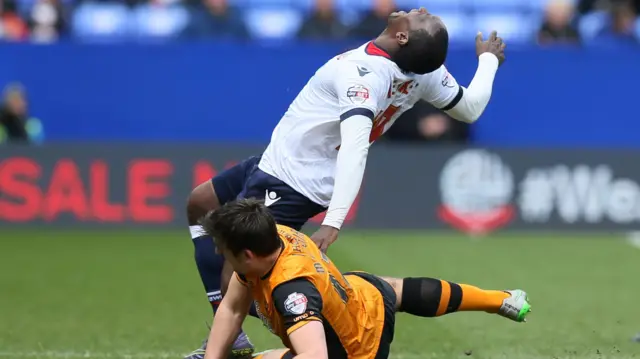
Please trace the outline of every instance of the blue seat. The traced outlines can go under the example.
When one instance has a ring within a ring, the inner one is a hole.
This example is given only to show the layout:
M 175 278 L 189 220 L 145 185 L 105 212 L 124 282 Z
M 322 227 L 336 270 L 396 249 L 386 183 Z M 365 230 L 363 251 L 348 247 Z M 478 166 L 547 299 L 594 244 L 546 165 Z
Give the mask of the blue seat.
M 297 0 L 296 3 L 296 7 L 306 12 L 308 12 L 312 11 L 315 7 L 315 1 L 313 0 Z
M 373 6 L 373 0 L 336 0 L 335 5 L 337 9 L 347 11 L 357 11 L 361 12 L 370 10 Z
M 144 5 L 139 5 L 134 9 L 132 19 L 132 32 L 137 38 L 160 39 L 169 39 L 179 37 L 188 26 L 190 19 L 190 15 L 186 8 L 178 4 L 173 4 L 164 6 Z
M 418 0 L 397 0 L 396 3 L 400 9 L 407 10 L 416 8 L 425 7 L 429 12 L 437 15 L 441 12 L 453 12 L 462 10 L 463 0 L 432 0 L 428 1 Z
M 295 37 L 303 21 L 303 17 L 300 11 L 289 7 L 259 7 L 248 9 L 244 15 L 244 20 L 247 28 L 251 36 L 256 39 L 274 40 L 281 39 L 287 39 Z
M 530 0 L 468 0 L 467 3 L 471 11 L 484 12 L 490 12 L 495 11 L 504 12 L 523 11 L 530 6 Z
M 539 16 L 527 14 L 520 12 L 505 12 L 497 13 L 493 12 L 487 13 L 476 13 L 474 17 L 475 19 L 474 23 L 477 30 L 481 31 L 486 39 L 493 30 L 498 31 L 498 36 L 502 37 L 505 41 L 519 42 L 521 43 L 533 41 L 540 26 Z
M 596 11 L 581 16 L 578 21 L 578 31 L 582 39 L 586 41 L 590 40 L 597 36 L 605 27 L 609 22 L 609 13 L 602 11 Z
M 116 2 L 110 3 L 103 3 L 89 2 L 78 6 L 74 12 L 71 23 L 72 31 L 73 35 L 81 39 L 92 41 L 118 41 L 123 39 L 130 35 L 130 11 L 124 4 Z
M 252 0 L 228 0 L 228 5 L 231 6 L 239 8 L 241 8 L 241 9 L 246 7 L 249 6 Z
M 532 11 L 540 13 L 544 12 L 545 8 L 546 8 L 547 4 L 550 0 L 531 0 L 526 3 L 528 9 Z M 575 3 L 575 0 L 571 0 L 571 1 Z
M 472 25 L 473 24 L 472 19 L 469 15 L 462 12 L 439 12 L 441 13 L 436 13 L 442 20 L 447 28 L 450 41 L 460 43 L 472 43 L 476 32 Z
M 280 7 L 301 8 L 305 7 L 312 6 L 314 0 L 234 0 L 239 1 L 241 6 L 254 7 Z
M 37 0 L 17 0 L 16 3 L 18 12 L 24 14 L 28 13 L 30 11 Z M 59 0 L 60 3 L 65 7 L 72 5 L 78 1 L 72 0 Z

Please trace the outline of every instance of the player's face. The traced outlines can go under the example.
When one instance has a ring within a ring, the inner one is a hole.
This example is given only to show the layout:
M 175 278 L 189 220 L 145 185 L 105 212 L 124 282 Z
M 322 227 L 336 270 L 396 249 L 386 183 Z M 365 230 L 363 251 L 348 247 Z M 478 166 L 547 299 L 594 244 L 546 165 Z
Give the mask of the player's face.
M 389 24 L 395 27 L 398 31 L 405 32 L 413 31 L 423 29 L 428 29 L 430 22 L 437 21 L 441 22 L 440 18 L 431 14 L 424 8 L 414 9 L 408 12 L 403 11 L 395 12 L 389 15 Z
M 240 252 L 238 255 L 234 255 L 230 250 L 223 246 L 217 246 L 217 252 L 223 255 L 225 259 L 231 266 L 235 272 L 245 275 L 250 269 L 250 261 L 248 260 L 244 251 Z

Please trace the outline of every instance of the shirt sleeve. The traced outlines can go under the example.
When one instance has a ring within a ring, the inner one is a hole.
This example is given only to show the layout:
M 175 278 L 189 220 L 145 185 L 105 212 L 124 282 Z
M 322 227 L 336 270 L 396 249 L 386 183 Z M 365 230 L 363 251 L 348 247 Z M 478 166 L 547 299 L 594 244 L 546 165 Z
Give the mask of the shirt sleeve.
M 280 284 L 272 293 L 272 298 L 276 308 L 283 320 L 283 323 L 288 334 L 303 326 L 311 321 L 321 321 L 322 302 L 322 298 L 318 290 L 311 282 L 306 279 L 297 279 Z
M 340 121 L 343 121 L 350 117 L 357 115 L 362 115 L 372 120 L 380 109 L 389 88 L 389 81 L 385 81 L 378 73 L 372 71 L 364 65 L 360 65 L 352 62 L 345 62 L 342 66 L 340 73 L 341 76 L 336 76 L 334 81 L 340 109 Z
M 447 111 L 453 108 L 462 98 L 464 89 L 457 83 L 455 78 L 448 72 L 447 68 L 443 65 L 434 72 L 424 75 L 426 79 L 425 84 L 423 88 L 422 99 L 440 110 Z

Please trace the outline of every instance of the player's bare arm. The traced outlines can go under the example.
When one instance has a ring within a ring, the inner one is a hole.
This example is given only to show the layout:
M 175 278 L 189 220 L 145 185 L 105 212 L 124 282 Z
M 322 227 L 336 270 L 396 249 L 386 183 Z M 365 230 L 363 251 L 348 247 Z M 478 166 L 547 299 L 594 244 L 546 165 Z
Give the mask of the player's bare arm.
M 318 321 L 312 321 L 301 327 L 289 334 L 289 339 L 296 354 L 295 359 L 327 359 L 328 355 L 325 334 L 322 322 Z
M 477 70 L 473 79 L 467 88 L 462 88 L 462 96 L 457 104 L 445 112 L 457 120 L 469 123 L 473 123 L 481 116 L 489 102 L 491 96 L 494 79 L 498 68 L 505 59 L 504 50 L 506 46 L 501 38 L 497 36 L 497 32 L 493 31 L 487 40 L 483 42 L 483 37 L 480 32 L 476 37 L 476 51 L 479 61 Z
M 237 334 L 240 330 L 242 323 L 247 315 L 252 299 L 251 294 L 247 286 L 239 282 L 235 275 L 232 277 L 227 291 L 216 314 L 216 318 L 211 329 L 206 350 L 205 359 L 226 359 L 230 348 L 237 336 Z
M 308 359 L 324 359 L 328 358 L 328 352 L 323 323 L 320 316 L 323 306 L 323 299 L 315 285 L 303 277 L 281 284 L 274 290 L 272 296 L 278 313 L 283 320 L 288 338 L 291 343 L 293 352 L 297 355 L 293 358 Z

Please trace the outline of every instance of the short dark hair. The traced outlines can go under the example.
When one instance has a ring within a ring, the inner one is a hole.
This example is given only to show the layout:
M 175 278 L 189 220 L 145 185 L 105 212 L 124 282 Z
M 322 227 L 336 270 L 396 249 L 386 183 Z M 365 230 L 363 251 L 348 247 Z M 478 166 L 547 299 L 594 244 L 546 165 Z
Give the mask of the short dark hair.
M 413 30 L 409 32 L 409 38 L 407 42 L 396 54 L 394 60 L 402 70 L 408 71 L 418 74 L 426 74 L 434 71 L 444 64 L 447 56 L 449 40 L 446 27 L 439 24 L 433 24 L 430 30 L 423 29 Z
M 235 256 L 244 250 L 248 250 L 259 256 L 267 256 L 275 252 L 281 245 L 275 220 L 263 202 L 255 199 L 241 199 L 227 203 L 218 209 L 209 212 L 200 222 L 206 232 L 215 238 L 216 244 L 224 247 L 231 251 Z

